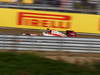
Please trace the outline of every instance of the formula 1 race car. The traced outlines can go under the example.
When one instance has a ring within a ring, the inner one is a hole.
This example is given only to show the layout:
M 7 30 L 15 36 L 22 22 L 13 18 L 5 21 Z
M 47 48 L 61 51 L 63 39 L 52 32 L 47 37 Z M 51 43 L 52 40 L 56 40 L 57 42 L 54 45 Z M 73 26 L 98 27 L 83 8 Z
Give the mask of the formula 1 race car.
M 77 33 L 76 32 L 71 30 L 67 30 L 66 33 L 67 37 L 77 37 Z
M 35 36 L 49 36 L 62 37 L 76 37 L 76 32 L 75 32 L 71 30 L 67 30 L 65 35 L 64 33 L 63 33 L 56 30 L 50 30 L 48 31 L 42 32 L 42 34 L 35 34 L 27 33 L 23 33 L 22 35 Z
M 62 37 L 66 37 L 66 35 L 60 32 L 55 30 L 51 30 L 51 32 L 47 33 L 49 32 L 44 32 L 42 33 L 44 37 L 45 36 L 51 36 Z

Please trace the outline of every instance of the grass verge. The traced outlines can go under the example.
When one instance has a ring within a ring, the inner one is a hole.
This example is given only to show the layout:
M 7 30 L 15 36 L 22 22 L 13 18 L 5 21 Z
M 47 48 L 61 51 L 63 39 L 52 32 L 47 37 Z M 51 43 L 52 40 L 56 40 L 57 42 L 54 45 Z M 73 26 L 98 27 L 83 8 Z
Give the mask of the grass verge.
M 2 53 L 1 51 L 0 56 L 0 75 L 100 75 L 100 71 L 99 73 L 100 68 L 100 64 L 94 64 L 95 68 L 94 70 L 89 68 L 85 66 L 86 67 L 79 66 L 75 64 L 65 63 L 60 61 L 52 60 L 45 58 L 43 58 L 39 56 L 31 54 L 23 54 L 8 52 L 4 52 Z

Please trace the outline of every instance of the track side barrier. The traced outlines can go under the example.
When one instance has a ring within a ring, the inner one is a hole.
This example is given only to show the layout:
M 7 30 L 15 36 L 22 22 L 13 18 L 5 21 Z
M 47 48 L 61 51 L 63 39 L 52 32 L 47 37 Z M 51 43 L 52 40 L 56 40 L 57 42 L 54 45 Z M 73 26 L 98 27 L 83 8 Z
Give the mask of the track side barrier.
M 52 37 L 36 36 L 24 36 L 8 35 L 0 35 L 0 50 L 32 50 L 47 51 L 62 51 L 77 52 L 83 52 L 96 53 L 100 53 L 100 39 L 86 38 L 68 38 L 56 37 Z

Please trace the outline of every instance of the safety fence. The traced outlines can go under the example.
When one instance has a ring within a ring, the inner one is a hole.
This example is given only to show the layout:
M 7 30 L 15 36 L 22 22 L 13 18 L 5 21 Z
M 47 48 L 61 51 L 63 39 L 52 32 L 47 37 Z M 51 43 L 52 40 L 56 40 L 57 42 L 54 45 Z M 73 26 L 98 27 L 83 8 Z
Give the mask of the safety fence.
M 56 37 L 52 37 L 36 36 L 24 36 L 8 35 L 0 35 L 0 50 L 27 50 L 42 51 L 62 51 L 77 52 L 83 52 L 96 53 L 100 53 L 100 39 L 86 38 L 70 38 L 66 37 L 68 38 Z

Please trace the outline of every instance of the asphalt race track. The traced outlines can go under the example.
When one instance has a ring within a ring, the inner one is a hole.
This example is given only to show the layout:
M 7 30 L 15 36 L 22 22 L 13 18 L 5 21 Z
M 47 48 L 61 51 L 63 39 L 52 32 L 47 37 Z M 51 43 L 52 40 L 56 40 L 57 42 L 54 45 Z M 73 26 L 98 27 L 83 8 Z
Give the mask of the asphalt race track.
M 27 29 L 13 28 L 0 28 L 0 35 L 8 35 L 6 34 L 13 35 L 22 35 L 24 33 L 30 33 L 33 34 L 31 33 L 36 34 L 40 34 L 45 30 L 39 30 L 31 29 Z M 100 35 L 96 36 L 97 35 L 89 35 L 83 34 L 85 35 L 81 34 L 78 34 L 78 37 L 85 38 L 100 38 Z

